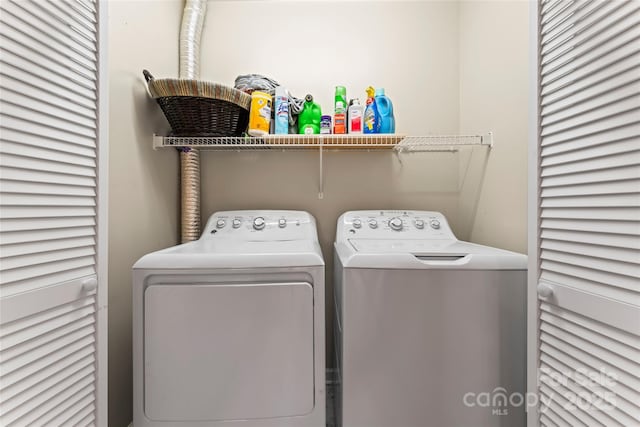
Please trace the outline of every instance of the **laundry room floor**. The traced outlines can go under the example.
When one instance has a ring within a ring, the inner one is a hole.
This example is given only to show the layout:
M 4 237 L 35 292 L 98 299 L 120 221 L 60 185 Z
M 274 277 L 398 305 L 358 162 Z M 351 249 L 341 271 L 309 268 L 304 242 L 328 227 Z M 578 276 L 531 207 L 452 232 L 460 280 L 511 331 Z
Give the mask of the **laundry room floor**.
M 335 404 L 336 388 L 336 384 L 327 384 L 326 395 L 327 403 L 326 401 L 327 407 L 327 414 L 326 423 L 327 427 L 336 427 L 335 418 Z
M 327 409 L 326 414 L 326 427 L 336 427 L 336 413 L 335 409 L 337 389 L 338 385 L 338 374 L 336 369 L 330 368 L 326 370 L 326 405 Z

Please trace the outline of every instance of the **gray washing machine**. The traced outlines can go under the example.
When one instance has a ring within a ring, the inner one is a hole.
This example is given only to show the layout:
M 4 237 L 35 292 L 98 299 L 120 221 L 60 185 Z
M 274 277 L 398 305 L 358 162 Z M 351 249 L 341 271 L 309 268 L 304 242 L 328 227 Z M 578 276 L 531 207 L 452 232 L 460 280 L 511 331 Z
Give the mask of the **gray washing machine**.
M 234 211 L 217 213 L 211 216 L 199 240 L 149 254 L 141 258 L 133 267 L 133 327 L 134 427 L 325 427 L 325 358 L 324 263 L 318 242 L 315 221 L 309 213 L 296 211 Z
M 338 424 L 344 427 L 519 427 L 525 426 L 525 406 L 522 402 L 526 389 L 526 277 L 527 259 L 524 255 L 457 240 L 443 215 L 436 212 L 412 211 L 354 211 L 343 214 L 338 220 L 335 247 L 335 320 L 336 353 L 340 384 L 336 400 Z

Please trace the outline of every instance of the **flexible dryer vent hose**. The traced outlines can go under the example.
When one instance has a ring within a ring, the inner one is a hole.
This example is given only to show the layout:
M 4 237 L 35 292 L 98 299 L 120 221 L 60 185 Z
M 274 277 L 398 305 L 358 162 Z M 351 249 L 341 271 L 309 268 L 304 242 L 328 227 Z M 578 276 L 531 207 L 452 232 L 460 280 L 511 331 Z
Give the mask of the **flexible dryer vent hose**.
M 207 0 L 186 0 L 182 19 L 180 35 L 180 67 L 179 71 L 181 79 L 198 79 L 200 74 L 200 41 L 206 12 Z
M 200 153 L 196 148 L 189 151 L 180 151 L 181 175 L 181 242 L 185 243 L 199 238 L 201 226 L 200 197 Z M 207 0 L 186 0 L 182 19 L 179 46 L 180 51 L 179 78 L 184 79 L 198 79 L 200 72 L 200 42 L 207 4 Z

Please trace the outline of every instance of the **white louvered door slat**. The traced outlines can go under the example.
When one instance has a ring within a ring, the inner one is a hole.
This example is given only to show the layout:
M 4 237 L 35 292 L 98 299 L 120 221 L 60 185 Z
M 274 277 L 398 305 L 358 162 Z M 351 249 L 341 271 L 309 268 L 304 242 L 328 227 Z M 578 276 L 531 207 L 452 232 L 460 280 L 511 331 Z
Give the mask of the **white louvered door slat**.
M 3 192 L 8 193 L 42 195 L 66 194 L 72 196 L 82 196 L 95 197 L 96 195 L 95 189 L 90 186 L 86 187 L 75 185 L 62 185 L 54 183 L 37 183 L 25 181 L 7 180 L 3 180 L 2 184 Z
M 96 129 L 96 122 L 89 117 L 84 117 L 78 114 L 74 111 L 70 111 L 58 105 L 54 105 L 41 99 L 35 99 L 23 93 L 21 93 L 11 90 L 3 90 L 2 95 L 5 102 L 13 104 L 14 106 L 28 106 L 29 109 L 39 113 L 55 117 L 56 119 L 60 119 L 85 127 L 83 128 Z
M 72 426 L 85 425 L 91 425 L 91 420 L 90 416 L 95 410 L 91 393 L 88 393 L 85 397 L 75 402 L 69 402 L 65 405 L 60 405 L 56 412 L 61 413 L 53 418 L 49 417 L 37 420 L 37 423 L 42 423 L 42 425 L 68 425 Z M 76 413 L 72 417 L 67 417 L 67 413 Z M 51 415 L 56 415 L 53 411 Z
M 57 209 L 49 208 L 47 209 L 42 209 L 32 213 L 31 221 L 27 221 L 20 217 L 16 218 L 11 217 L 5 220 L 0 220 L 0 231 L 6 232 L 3 242 L 7 245 L 13 243 L 28 242 L 69 237 L 73 237 L 79 235 L 95 235 L 95 229 L 86 227 L 92 227 L 96 224 L 95 219 L 88 216 L 94 212 L 94 208 L 84 208 L 81 210 L 71 211 L 68 218 L 62 217 L 66 209 Z M 38 217 L 39 214 L 44 216 L 43 220 Z M 7 250 L 16 248 L 12 246 Z M 13 210 L 7 209 L 8 213 Z M 59 217 L 51 218 L 55 215 Z
M 582 147 L 579 151 L 569 150 L 562 152 L 556 152 L 555 154 L 545 153 L 543 166 L 560 165 L 565 165 L 572 163 L 594 159 L 605 158 L 609 156 L 624 153 L 634 153 L 637 147 L 633 139 L 626 139 L 620 141 L 608 143 L 607 146 L 597 145 L 593 147 Z M 640 91 L 640 85 L 638 85 L 636 90 Z
M 532 218 L 534 274 L 530 277 L 531 295 L 538 295 L 530 306 L 532 345 L 530 362 L 536 377 L 529 376 L 531 390 L 536 392 L 539 400 L 529 420 L 529 426 L 640 426 L 640 3 L 636 1 L 606 0 L 548 0 L 537 3 L 537 51 L 538 57 L 537 118 L 533 182 L 537 191 Z
M 78 145 L 71 145 L 68 140 L 60 141 L 46 135 L 28 134 L 4 127 L 2 129 L 3 141 L 10 142 L 16 142 L 18 141 L 26 146 L 42 147 L 43 142 L 48 149 L 63 152 L 69 152 L 80 156 L 91 157 L 96 157 L 96 153 L 94 148 L 90 146 Z M 48 182 L 55 177 L 49 177 Z
M 106 372 L 105 347 L 104 282 L 100 281 L 97 289 L 90 284 L 104 268 L 104 245 L 100 245 L 103 221 L 98 218 L 105 210 L 101 207 L 106 201 L 102 180 L 104 176 L 104 102 L 99 101 L 105 87 L 99 79 L 105 68 L 100 53 L 104 28 L 97 16 L 104 7 L 93 0 L 0 0 L 0 426 L 47 426 L 106 425 L 105 404 L 105 379 L 97 373 Z
M 90 136 L 65 131 L 64 128 L 56 127 L 48 127 L 45 125 L 38 122 L 29 116 L 25 115 L 28 119 L 7 114 L 3 118 L 2 127 L 18 131 L 23 131 L 24 129 L 28 129 L 28 134 L 46 137 L 62 142 L 68 141 L 70 143 L 92 147 L 94 143 L 95 139 Z
M 24 402 L 39 399 L 46 400 L 42 395 L 40 390 L 36 389 L 30 389 L 20 395 L 20 399 L 12 399 L 4 402 L 5 414 L 26 414 L 32 409 L 22 403 Z M 80 376 L 82 377 L 86 376 L 86 374 L 94 371 L 93 363 L 83 367 L 78 364 L 74 364 L 65 371 L 58 371 L 55 376 L 49 377 L 47 380 L 40 383 L 41 387 L 48 390 L 59 384 L 64 382 L 71 374 L 76 375 L 80 372 L 85 372 Z M 94 332 L 90 330 L 85 333 L 91 334 Z M 51 351 L 45 348 L 43 351 Z M 75 338 L 74 336 L 69 339 Z
M 15 104 L 5 97 L 0 113 L 7 116 L 16 117 L 23 117 L 28 116 L 31 121 L 36 121 L 41 124 L 48 127 L 83 136 L 95 139 L 96 135 L 93 125 L 89 126 L 80 125 L 71 120 L 54 116 L 52 111 L 44 113 L 37 111 L 31 104 L 21 105 Z M 48 111 L 53 109 L 47 107 Z
M 62 97 L 54 91 L 50 91 L 46 86 L 41 87 L 35 86 L 36 81 L 29 79 L 26 84 L 24 81 L 6 75 L 2 77 L 8 82 L 10 89 L 5 89 L 2 93 L 3 98 L 5 97 L 10 98 L 13 92 L 19 93 L 30 99 L 34 99 L 52 106 L 57 109 L 70 111 L 75 113 L 79 117 L 91 120 L 95 113 L 91 105 L 86 106 Z
M 78 32 L 82 31 L 83 26 L 71 19 L 66 19 L 64 23 L 73 28 L 71 32 L 64 25 L 57 28 L 51 24 L 54 20 L 49 15 L 49 19 L 42 19 L 37 16 L 37 1 L 21 0 L 7 5 L 3 7 L 3 11 L 9 15 L 8 20 L 14 17 L 14 22 L 22 25 L 14 25 L 19 29 L 32 29 L 37 31 L 34 37 L 38 40 L 50 40 L 56 42 L 55 49 L 78 58 L 89 67 L 91 67 L 90 63 L 96 61 L 96 55 L 95 46 L 88 46 L 78 41 Z M 50 1 L 51 4 L 59 4 L 62 2 L 58 1 Z M 66 5 L 62 8 L 68 9 Z M 97 68 L 94 64 L 93 68 Z

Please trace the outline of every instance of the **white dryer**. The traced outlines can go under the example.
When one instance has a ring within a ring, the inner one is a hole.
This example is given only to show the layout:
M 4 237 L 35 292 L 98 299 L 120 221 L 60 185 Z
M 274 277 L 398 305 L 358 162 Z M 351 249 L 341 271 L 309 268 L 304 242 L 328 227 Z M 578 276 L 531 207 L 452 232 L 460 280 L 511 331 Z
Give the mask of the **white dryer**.
M 522 400 L 526 391 L 526 256 L 457 240 L 443 215 L 436 212 L 412 211 L 354 211 L 343 214 L 338 220 L 335 247 L 335 336 L 340 385 L 336 405 L 338 424 L 345 427 L 519 427 L 525 425 L 525 406 Z
M 134 427 L 168 426 L 179 427 L 325 427 L 324 263 L 317 237 L 315 220 L 309 213 L 297 211 L 229 211 L 215 213 L 210 218 L 199 240 L 149 254 L 141 258 L 133 267 L 133 331 Z

